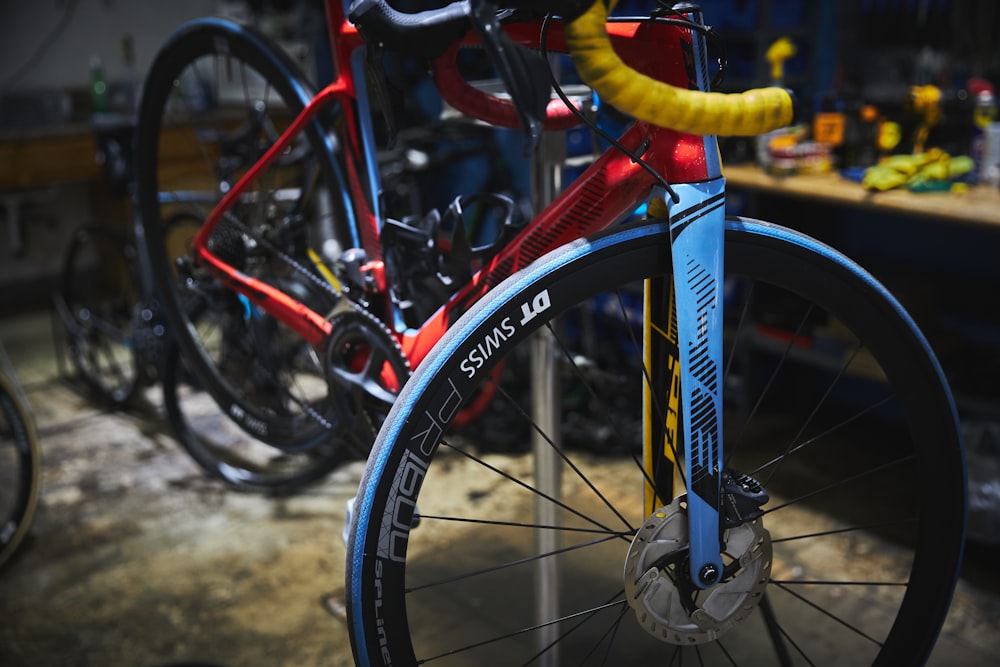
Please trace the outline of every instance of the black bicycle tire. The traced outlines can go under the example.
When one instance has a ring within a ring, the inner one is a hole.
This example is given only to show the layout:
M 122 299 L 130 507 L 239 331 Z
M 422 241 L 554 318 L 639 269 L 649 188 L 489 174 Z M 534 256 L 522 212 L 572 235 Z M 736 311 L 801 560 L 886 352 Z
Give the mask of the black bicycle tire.
M 7 563 L 21 545 L 29 531 L 37 508 L 41 489 L 41 451 L 35 424 L 28 408 L 10 377 L 0 371 L 0 409 L 11 430 L 13 444 L 17 450 L 19 485 L 19 493 L 9 515 L 0 517 L 3 522 L 0 526 L 0 567 Z
M 215 444 L 208 441 L 207 437 L 218 436 L 217 429 L 201 435 L 194 425 L 186 403 L 181 397 L 181 388 L 186 373 L 183 360 L 175 342 L 168 336 L 164 341 L 164 365 L 162 375 L 162 384 L 164 407 L 174 437 L 197 464 L 212 478 L 221 480 L 236 490 L 277 494 L 291 493 L 322 479 L 343 462 L 344 458 L 342 448 L 332 447 L 325 451 L 322 444 L 301 455 L 310 457 L 302 467 L 291 471 L 281 470 L 274 472 L 249 466 L 236 464 L 233 459 L 213 450 Z M 272 448 L 276 456 L 282 454 L 281 450 Z M 245 438 L 254 438 L 241 430 Z M 221 413 L 222 418 L 228 419 L 225 414 Z
M 312 97 L 312 89 L 290 57 L 253 29 L 220 19 L 197 19 L 182 26 L 163 45 L 150 67 L 140 108 L 137 130 L 137 191 L 146 253 L 167 320 L 188 366 L 227 413 L 252 435 L 276 446 L 300 449 L 320 445 L 331 433 L 322 427 L 306 429 L 291 420 L 271 417 L 247 396 L 229 384 L 192 335 L 193 328 L 173 284 L 174 274 L 164 247 L 158 199 L 158 158 L 161 117 L 178 73 L 200 56 L 215 54 L 224 46 L 226 53 L 247 63 L 263 75 L 293 113 L 300 112 Z M 322 173 L 335 195 L 344 193 L 342 171 L 335 156 L 339 149 L 335 136 L 324 132 L 315 120 L 306 128 L 306 135 L 318 159 Z M 346 224 L 342 210 L 347 204 L 333 196 L 337 224 Z
M 396 507 L 419 507 L 419 487 L 439 441 L 424 441 L 431 429 L 445 431 L 458 403 L 455 397 L 469 395 L 474 384 L 459 367 L 471 349 L 499 326 L 503 318 L 522 311 L 522 304 L 546 288 L 551 300 L 551 314 L 607 286 L 663 271 L 669 256 L 669 225 L 661 223 L 617 232 L 567 245 L 507 280 L 452 327 L 403 388 L 372 450 L 355 502 L 350 531 L 347 578 L 349 626 L 357 664 L 413 664 L 415 658 L 406 617 L 406 587 L 419 585 L 406 577 L 406 565 L 386 558 Z M 928 657 L 947 612 L 960 567 L 965 521 L 965 471 L 955 409 L 943 373 L 924 338 L 904 310 L 871 276 L 833 250 L 792 231 L 762 222 L 741 219 L 728 222 L 726 234 L 727 267 L 735 266 L 815 297 L 861 332 L 897 389 L 914 433 L 919 471 L 918 488 L 935 489 L 919 496 L 921 525 L 912 571 L 899 613 L 873 665 L 919 665 Z M 488 358 L 476 376 L 484 375 L 508 347 L 526 338 L 546 315 L 508 334 L 504 348 Z M 398 534 L 402 559 L 411 533 L 405 527 Z M 436 557 L 448 561 L 458 556 L 454 552 Z M 490 610 L 494 607 L 481 600 L 476 604 Z M 423 530 L 424 517 L 415 531 Z
M 129 305 L 127 329 L 121 332 L 122 337 L 129 340 L 129 352 L 126 362 L 132 367 L 124 372 L 125 380 L 117 383 L 107 379 L 99 367 L 101 363 L 94 359 L 86 361 L 81 357 L 90 346 L 80 341 L 87 335 L 87 330 L 77 317 L 75 300 L 71 296 L 77 289 L 88 284 L 88 280 L 77 265 L 88 246 L 92 246 L 99 237 L 116 256 L 104 258 L 106 262 L 122 261 L 126 276 L 121 276 L 124 281 L 135 281 L 134 252 L 124 235 L 100 223 L 86 223 L 75 229 L 65 255 L 60 280 L 59 309 L 64 321 L 68 338 L 70 360 L 84 384 L 101 402 L 114 409 L 124 407 L 133 399 L 142 383 L 136 348 L 131 344 L 133 311 L 138 300 L 137 294 Z

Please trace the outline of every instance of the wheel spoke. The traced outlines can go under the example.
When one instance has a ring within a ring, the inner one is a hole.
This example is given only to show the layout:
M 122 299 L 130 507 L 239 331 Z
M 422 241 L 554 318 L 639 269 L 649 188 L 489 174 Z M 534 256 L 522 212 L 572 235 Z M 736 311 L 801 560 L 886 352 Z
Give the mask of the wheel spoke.
M 587 514 L 582 510 L 575 509 L 559 499 L 538 489 L 519 478 L 515 475 L 502 470 L 490 464 L 481 458 L 461 447 L 454 446 L 446 440 L 442 440 L 440 444 L 456 452 L 478 464 L 483 468 L 528 491 L 532 494 L 548 501 L 604 531 L 610 534 L 620 535 L 624 534 L 610 528 Z
M 821 614 L 853 632 L 855 634 L 878 646 L 882 646 L 882 642 L 876 639 L 853 624 L 833 613 L 828 609 L 806 598 L 802 595 L 794 591 L 786 584 L 782 582 L 772 581 L 776 588 L 785 592 L 807 605 Z
M 588 617 L 606 609 L 614 608 L 625 604 L 624 601 L 614 601 L 592 608 L 580 611 L 543 623 L 524 627 L 518 630 L 493 637 L 489 639 L 463 646 L 419 661 L 420 664 L 431 662 L 446 657 L 469 651 L 478 648 L 496 643 L 522 635 L 535 632 L 543 628 L 559 624 L 582 617 Z
M 802 502 L 833 490 L 842 488 L 857 482 L 866 478 L 894 468 L 903 464 L 911 461 L 911 457 L 904 457 L 864 471 L 855 475 L 840 480 L 836 482 L 822 487 L 791 500 L 786 501 L 777 505 L 770 506 L 765 510 L 765 514 L 770 514 Z
M 451 584 L 467 579 L 501 571 L 507 569 L 519 567 L 545 559 L 565 554 L 579 549 L 583 549 L 607 542 L 622 536 L 615 534 L 587 542 L 573 545 L 568 547 L 507 562 L 493 566 L 456 574 L 447 578 L 430 582 L 407 588 L 405 593 L 410 594 L 423 590 Z M 544 526 L 535 526 L 524 524 L 513 524 L 502 522 L 496 522 L 476 521 L 483 525 L 514 525 L 521 528 L 549 528 Z M 442 517 L 426 517 L 421 514 L 421 519 L 442 519 Z M 447 518 L 443 520 L 458 520 Z M 566 530 L 557 527 L 556 530 Z

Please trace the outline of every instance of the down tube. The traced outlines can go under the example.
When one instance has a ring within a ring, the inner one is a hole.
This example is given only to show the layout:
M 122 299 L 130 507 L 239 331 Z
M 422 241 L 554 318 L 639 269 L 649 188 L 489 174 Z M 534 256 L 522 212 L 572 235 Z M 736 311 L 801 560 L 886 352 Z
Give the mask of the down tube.
M 701 588 L 715 584 L 722 575 L 719 510 L 722 463 L 722 301 L 725 179 L 719 178 L 702 183 L 673 186 L 680 199 L 676 204 L 668 200 L 672 244 L 674 285 L 676 292 L 677 329 L 681 367 L 681 423 L 688 489 L 688 508 L 691 578 Z

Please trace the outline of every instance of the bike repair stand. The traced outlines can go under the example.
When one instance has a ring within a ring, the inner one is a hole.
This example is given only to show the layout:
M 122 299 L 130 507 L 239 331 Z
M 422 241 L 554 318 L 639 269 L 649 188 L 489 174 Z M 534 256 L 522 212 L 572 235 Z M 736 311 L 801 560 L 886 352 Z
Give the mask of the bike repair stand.
M 531 436 L 535 465 L 534 482 L 536 489 L 535 518 L 537 526 L 556 526 L 558 521 L 558 501 L 560 497 L 561 477 L 559 450 L 560 440 L 558 376 L 556 372 L 556 343 L 551 330 L 543 327 L 534 334 L 531 347 L 532 416 L 537 427 Z M 532 205 L 535 212 L 543 210 L 562 189 L 562 169 L 566 154 L 566 135 L 561 132 L 544 132 L 538 148 L 532 157 L 531 168 Z M 536 623 L 541 625 L 559 617 L 559 580 L 558 563 L 555 558 L 543 557 L 536 561 Z M 541 626 L 538 639 L 539 664 L 546 667 L 560 664 L 558 639 L 560 630 L 558 623 Z M 536 531 L 537 554 L 554 554 L 560 547 L 560 534 L 558 530 L 539 527 Z

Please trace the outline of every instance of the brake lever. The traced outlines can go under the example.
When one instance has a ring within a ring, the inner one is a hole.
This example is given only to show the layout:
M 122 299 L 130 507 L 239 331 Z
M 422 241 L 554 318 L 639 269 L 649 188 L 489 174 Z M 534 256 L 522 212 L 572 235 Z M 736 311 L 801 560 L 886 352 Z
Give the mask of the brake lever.
M 534 151 L 540 140 L 547 106 L 551 95 L 551 85 L 548 73 L 549 65 L 541 54 L 511 41 L 502 30 L 499 23 L 496 3 L 489 0 L 472 0 L 471 7 L 473 23 L 488 54 L 513 101 L 528 142 L 525 152 L 527 157 Z

